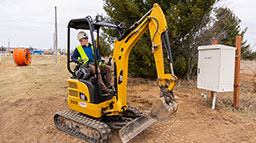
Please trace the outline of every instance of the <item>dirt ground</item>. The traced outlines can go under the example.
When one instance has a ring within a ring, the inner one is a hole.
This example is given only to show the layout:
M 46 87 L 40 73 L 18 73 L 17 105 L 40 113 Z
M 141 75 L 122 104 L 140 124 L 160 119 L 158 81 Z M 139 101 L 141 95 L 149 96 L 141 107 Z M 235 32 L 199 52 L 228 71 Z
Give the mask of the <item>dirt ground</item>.
M 65 57 L 61 57 L 61 65 L 56 67 L 54 63 L 54 57 L 48 56 L 32 56 L 32 65 L 23 67 L 16 67 L 11 56 L 2 56 L 0 63 L 0 142 L 3 143 L 32 143 L 36 142 L 45 143 L 75 143 L 84 141 L 71 136 L 56 129 L 53 122 L 53 116 L 55 112 L 68 108 L 66 99 L 67 97 L 67 80 L 70 75 L 66 68 Z M 131 143 L 144 142 L 150 143 L 156 142 L 167 143 L 172 142 L 177 143 L 192 142 L 196 143 L 203 142 L 256 142 L 256 96 L 252 85 L 255 83 L 254 72 L 256 68 L 256 62 L 242 61 L 241 66 L 241 98 L 240 103 L 241 107 L 237 109 L 232 108 L 232 93 L 221 94 L 217 96 L 217 101 L 216 110 L 212 110 L 209 102 L 204 100 L 200 95 L 202 91 L 196 89 L 196 81 L 189 82 L 179 81 L 173 93 L 177 96 L 177 101 L 179 105 L 178 112 L 165 121 L 155 123 L 147 129 L 130 141 Z M 154 101 L 159 95 L 159 88 L 155 85 L 155 81 L 153 81 L 137 78 L 129 78 L 128 89 L 128 104 L 144 109 L 149 109 Z M 113 131 L 113 136 L 110 143 L 121 143 L 117 131 Z

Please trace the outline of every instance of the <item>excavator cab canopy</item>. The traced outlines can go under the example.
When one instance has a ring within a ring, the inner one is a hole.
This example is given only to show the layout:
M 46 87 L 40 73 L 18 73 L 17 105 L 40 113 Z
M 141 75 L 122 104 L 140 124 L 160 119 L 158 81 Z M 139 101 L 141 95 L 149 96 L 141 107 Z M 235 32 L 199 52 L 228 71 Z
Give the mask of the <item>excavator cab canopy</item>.
M 93 47 L 99 47 L 99 43 L 100 42 L 95 42 L 95 40 L 93 32 L 96 32 L 97 34 L 97 38 L 95 39 L 99 40 L 100 28 L 103 27 L 114 28 L 118 30 L 120 37 L 125 25 L 125 24 L 121 22 L 122 23 L 114 23 L 103 21 L 103 19 L 101 15 L 97 15 L 95 19 L 93 20 L 91 16 L 88 16 L 84 18 L 71 19 L 68 24 L 67 42 L 67 65 L 68 71 L 72 74 L 74 74 L 74 72 L 70 67 L 70 63 L 72 62 L 70 58 L 70 31 L 71 27 L 73 29 L 80 30 L 78 29 L 84 30 L 88 30 L 90 31 L 91 39 Z M 97 61 L 97 57 L 95 53 L 94 57 L 95 61 Z M 97 67 L 97 64 L 94 65 Z M 96 53 L 96 51 L 93 52 Z M 97 43 L 97 45 L 95 44 Z M 95 51 L 95 48 L 94 49 Z
M 77 30 L 81 29 L 82 30 L 89 30 L 90 34 L 88 35 L 92 36 L 90 38 L 92 43 L 91 43 L 93 47 L 96 47 L 100 50 L 99 41 L 100 29 L 102 26 L 104 27 L 117 29 L 119 33 L 119 35 L 121 35 L 123 28 L 124 30 L 125 24 L 123 23 L 114 23 L 103 21 L 103 20 L 102 16 L 99 15 L 98 14 L 94 20 L 90 17 L 92 16 L 88 16 L 84 18 L 73 19 L 69 21 L 68 25 L 67 36 L 67 67 L 68 71 L 72 74 L 74 74 L 74 70 L 71 69 L 70 63 L 72 62 L 71 58 L 70 43 L 70 29 L 72 28 Z M 98 95 L 99 88 L 98 84 L 98 80 L 96 80 L 95 86 L 96 90 L 94 98 L 95 96 L 95 99 Z M 98 78 L 98 66 L 97 62 L 94 62 L 96 79 L 99 79 Z M 95 40 L 94 36 L 94 32 L 98 33 L 97 34 L 97 39 L 96 37 L 97 43 Z M 94 60 L 97 61 L 98 61 L 96 54 L 95 54 L 94 55 Z M 96 48 L 93 48 L 94 52 L 94 53 L 96 53 Z
M 99 28 L 103 26 L 106 27 L 114 28 L 121 29 L 121 28 L 118 24 L 114 23 L 112 23 L 104 21 L 100 21 L 96 20 L 95 22 L 91 21 L 87 21 L 89 20 L 93 20 L 89 18 L 91 17 L 87 17 L 85 18 L 74 19 L 70 20 L 68 27 L 69 26 L 70 28 L 79 29 L 90 30 L 89 22 L 92 26 L 93 26 L 95 30 L 101 29 Z

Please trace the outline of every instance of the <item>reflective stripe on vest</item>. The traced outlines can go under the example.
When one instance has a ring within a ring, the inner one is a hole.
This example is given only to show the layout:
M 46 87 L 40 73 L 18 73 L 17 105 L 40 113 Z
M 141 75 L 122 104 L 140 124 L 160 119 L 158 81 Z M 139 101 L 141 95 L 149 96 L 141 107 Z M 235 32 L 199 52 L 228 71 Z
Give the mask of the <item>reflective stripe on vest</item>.
M 87 62 L 89 59 L 84 51 L 82 46 L 81 45 L 77 47 L 76 47 L 80 55 L 82 60 L 85 60 L 84 64 L 87 63 Z M 94 56 L 94 50 L 92 44 L 91 46 L 93 54 Z M 77 58 L 80 59 L 80 57 Z

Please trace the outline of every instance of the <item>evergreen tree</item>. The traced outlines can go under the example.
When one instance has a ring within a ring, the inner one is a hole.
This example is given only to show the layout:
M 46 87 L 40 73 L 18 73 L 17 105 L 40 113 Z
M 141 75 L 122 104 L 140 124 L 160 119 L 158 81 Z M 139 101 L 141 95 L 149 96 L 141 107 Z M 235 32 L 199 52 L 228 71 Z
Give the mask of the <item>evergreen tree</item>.
M 115 22 L 125 22 L 128 27 L 141 18 L 147 11 L 151 9 L 154 3 L 158 3 L 161 7 L 165 15 L 168 26 L 168 30 L 174 62 L 174 70 L 176 75 L 181 78 L 191 79 L 196 76 L 197 66 L 197 62 L 198 46 L 203 45 L 209 45 L 214 38 L 220 41 L 218 43 L 234 46 L 235 42 L 235 37 L 238 33 L 243 36 L 247 29 L 241 30 L 240 25 L 240 20 L 227 10 L 219 9 L 214 11 L 216 16 L 212 18 L 213 5 L 219 0 L 171 0 L 173 1 L 155 0 L 104 0 L 104 9 L 108 15 L 108 20 Z M 131 52 L 129 59 L 129 73 L 135 76 L 155 78 L 156 72 L 153 54 L 151 52 L 151 43 L 148 31 L 137 43 Z M 109 41 L 114 41 L 114 37 L 118 37 L 118 33 L 109 29 L 103 29 L 108 35 Z M 242 57 L 245 57 L 246 53 L 250 51 L 248 46 L 244 40 L 242 51 Z M 169 64 L 166 65 L 166 71 L 170 72 Z M 228 31 L 224 34 L 219 34 L 224 31 Z M 165 56 L 164 60 L 166 64 L 167 60 Z M 227 21 L 227 26 L 226 24 L 222 22 Z M 227 20 L 220 20 L 226 18 L 227 16 Z
M 240 35 L 243 37 L 247 30 L 247 28 L 243 29 L 242 30 L 240 26 L 241 20 L 228 8 L 217 8 L 214 10 L 216 18 L 215 22 L 213 26 L 213 38 L 214 36 L 217 41 L 218 39 L 218 43 L 235 47 L 236 45 L 236 35 Z M 249 45 L 246 40 L 243 40 L 241 50 L 241 55 L 242 59 L 252 59 L 254 58 L 252 54 L 252 52 Z
M 207 1 L 203 0 L 171 0 L 173 1 L 155 0 L 104 0 L 104 9 L 108 15 L 108 19 L 113 22 L 125 22 L 128 27 L 141 18 L 147 11 L 151 9 L 154 3 L 158 3 L 162 9 L 165 14 L 168 25 L 168 29 L 174 60 L 174 69 L 177 75 L 181 77 L 186 75 L 191 68 L 195 73 L 196 69 L 196 64 L 190 64 L 196 62 L 196 58 L 191 59 L 190 55 L 197 52 L 197 47 L 191 48 L 191 44 L 194 40 L 194 37 L 200 28 L 208 23 L 209 19 L 204 18 L 211 13 L 212 7 L 216 0 L 211 0 Z M 149 33 L 146 33 L 138 42 L 135 46 L 131 52 L 129 59 L 129 73 L 135 76 L 148 77 L 155 78 L 156 72 L 153 54 L 151 52 L 151 43 Z M 107 37 L 113 40 L 113 37 L 118 37 L 117 33 L 105 28 L 105 32 L 111 36 Z M 184 68 L 180 68 L 179 64 L 187 65 Z M 166 64 L 166 71 L 170 70 L 169 68 L 169 64 Z M 182 61 L 185 63 L 180 63 Z M 166 57 L 165 60 L 166 63 Z

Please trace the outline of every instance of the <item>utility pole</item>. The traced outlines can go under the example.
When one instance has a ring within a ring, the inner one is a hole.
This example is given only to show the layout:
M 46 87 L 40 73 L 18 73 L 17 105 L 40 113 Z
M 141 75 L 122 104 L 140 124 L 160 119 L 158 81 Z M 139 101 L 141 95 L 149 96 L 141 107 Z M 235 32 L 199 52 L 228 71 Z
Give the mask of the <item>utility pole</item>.
M 58 66 L 58 43 L 57 30 L 57 8 L 55 5 L 55 42 L 54 40 L 55 44 L 54 43 L 55 47 L 55 51 L 56 61 L 56 66 Z

